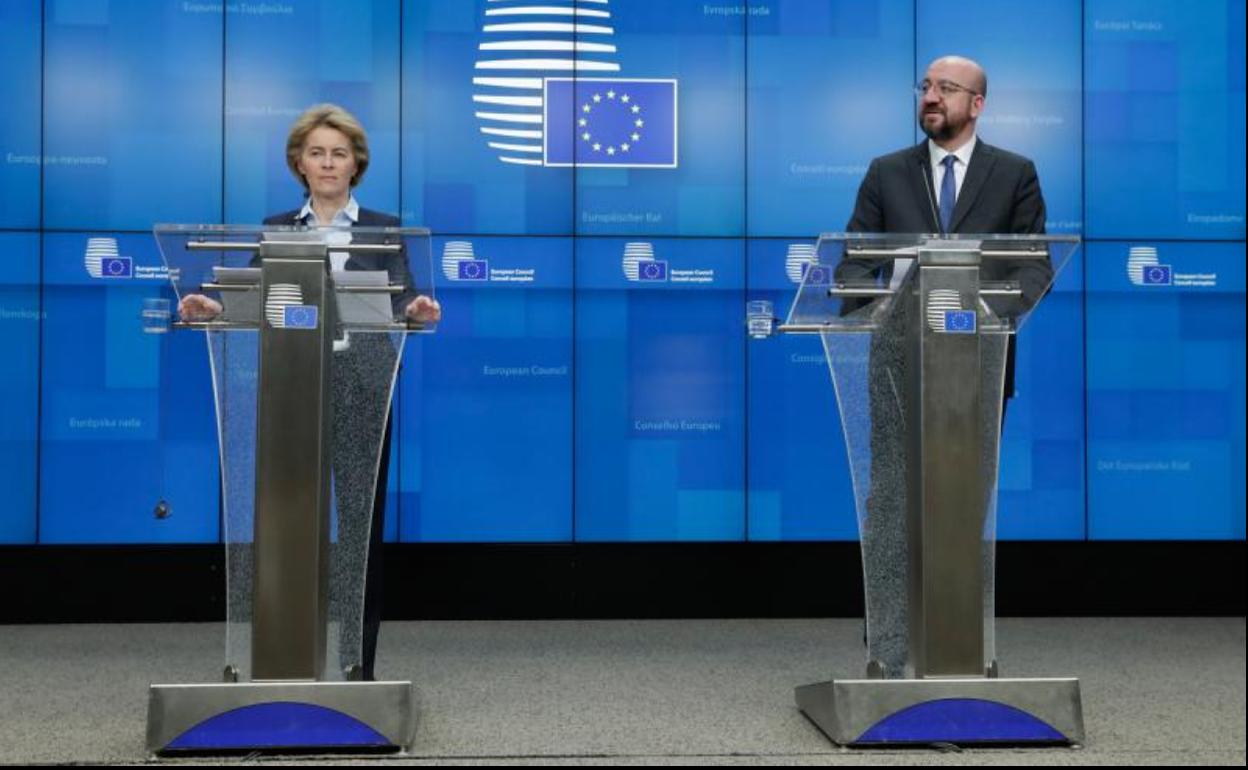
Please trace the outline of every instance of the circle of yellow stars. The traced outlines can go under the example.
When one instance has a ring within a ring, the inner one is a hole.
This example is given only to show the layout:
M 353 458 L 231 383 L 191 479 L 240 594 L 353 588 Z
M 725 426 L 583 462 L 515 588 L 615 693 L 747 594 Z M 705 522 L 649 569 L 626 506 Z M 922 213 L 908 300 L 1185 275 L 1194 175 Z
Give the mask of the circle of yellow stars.
M 641 140 L 641 130 L 644 126 L 644 120 L 641 116 L 641 108 L 628 93 L 618 93 L 612 89 L 603 93 L 594 93 L 590 100 L 581 105 L 581 113 L 577 122 L 580 139 L 590 145 L 593 151 L 611 156 L 629 152 L 632 145 Z M 604 98 L 610 103 L 622 104 L 632 116 L 632 129 L 624 141 L 617 144 L 605 144 L 600 141 L 596 141 L 590 129 L 589 118 L 595 107 L 602 105 Z

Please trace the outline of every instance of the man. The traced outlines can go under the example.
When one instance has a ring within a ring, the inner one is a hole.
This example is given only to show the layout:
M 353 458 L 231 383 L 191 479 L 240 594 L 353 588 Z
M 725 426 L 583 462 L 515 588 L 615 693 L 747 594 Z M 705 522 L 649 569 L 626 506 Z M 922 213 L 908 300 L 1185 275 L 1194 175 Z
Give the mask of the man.
M 1044 234 L 1045 208 L 1033 162 L 978 140 L 975 125 L 985 106 L 988 80 L 981 66 L 964 57 L 946 56 L 933 61 L 916 89 L 918 123 L 928 139 L 914 147 L 873 160 L 860 187 L 847 232 L 918 234 Z M 889 678 L 905 676 L 908 657 L 908 553 L 906 522 L 907 464 L 906 405 L 895 384 L 907 381 L 906 330 L 914 323 L 912 302 L 885 305 L 871 340 L 869 386 L 871 421 L 871 478 L 862 529 L 870 675 Z M 1014 316 L 1038 302 L 1052 280 L 1052 266 L 1047 260 L 986 262 L 981 268 L 982 279 L 1018 281 L 1023 298 L 988 303 L 999 316 Z M 837 282 L 900 284 L 892 259 L 843 259 L 836 269 Z M 1005 376 L 1005 397 L 1013 393 L 1013 341 L 1010 336 Z M 873 302 L 869 299 L 845 300 L 841 311 L 847 315 Z M 991 553 L 986 554 L 985 574 L 992 574 Z M 992 592 L 988 591 L 986 611 L 991 612 Z
M 929 139 L 913 147 L 873 160 L 859 190 L 853 214 L 845 229 L 850 232 L 892 233 L 1041 234 L 1045 232 L 1045 207 L 1034 164 L 1028 159 L 982 142 L 976 135 L 976 123 L 984 109 L 988 82 L 982 67 L 968 58 L 948 56 L 934 60 L 916 89 L 918 125 Z M 981 275 L 987 280 L 1014 280 L 1020 283 L 1026 308 L 1038 301 L 1053 278 L 1051 265 L 1043 261 L 1027 261 L 1020 266 L 997 262 L 986 264 Z M 848 282 L 892 278 L 892 261 L 844 260 L 836 270 L 837 281 Z M 861 302 L 846 304 L 845 313 L 861 307 Z M 1012 393 L 1012 382 L 1007 385 L 1007 395 Z
M 933 62 L 915 90 L 918 97 L 918 124 L 929 139 L 919 145 L 873 160 L 859 191 L 855 208 L 847 229 L 855 232 L 930 233 L 1044 233 L 1045 209 L 1034 165 L 1025 158 L 978 141 L 975 124 L 984 110 L 988 80 L 982 68 L 972 60 L 948 55 Z M 945 201 L 944 157 L 954 154 L 954 191 L 952 200 Z

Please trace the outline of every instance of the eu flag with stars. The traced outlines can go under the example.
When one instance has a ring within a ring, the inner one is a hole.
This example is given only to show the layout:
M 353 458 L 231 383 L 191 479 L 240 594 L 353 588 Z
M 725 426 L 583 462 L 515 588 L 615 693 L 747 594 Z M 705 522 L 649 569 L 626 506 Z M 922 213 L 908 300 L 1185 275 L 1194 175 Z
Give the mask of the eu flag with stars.
M 546 78 L 544 86 L 544 164 L 548 166 L 677 167 L 677 84 L 674 80 L 624 79 Z

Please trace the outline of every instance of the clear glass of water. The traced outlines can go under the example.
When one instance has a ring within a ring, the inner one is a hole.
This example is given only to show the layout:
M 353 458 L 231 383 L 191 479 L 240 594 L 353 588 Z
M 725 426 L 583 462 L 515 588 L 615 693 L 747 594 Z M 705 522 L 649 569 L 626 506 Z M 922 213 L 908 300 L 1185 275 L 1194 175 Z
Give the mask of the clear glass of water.
M 161 334 L 166 333 L 170 330 L 171 314 L 171 301 L 166 298 L 144 298 L 141 314 L 143 331 L 150 334 Z
M 768 300 L 752 300 L 747 302 L 747 327 L 750 337 L 757 339 L 765 338 L 772 335 L 774 324 L 774 311 L 772 302 Z

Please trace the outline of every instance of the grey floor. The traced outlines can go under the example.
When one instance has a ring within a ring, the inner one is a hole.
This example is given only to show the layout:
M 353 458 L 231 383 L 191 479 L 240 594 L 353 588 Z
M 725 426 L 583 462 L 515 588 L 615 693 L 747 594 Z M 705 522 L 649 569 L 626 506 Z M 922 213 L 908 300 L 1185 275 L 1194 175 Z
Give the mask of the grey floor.
M 1004 676 L 1080 676 L 1088 740 L 1081 750 L 851 751 L 834 748 L 793 706 L 793 686 L 838 676 L 859 676 L 863 656 L 860 620 L 812 620 L 453 622 L 388 623 L 382 628 L 378 677 L 412 679 L 420 691 L 421 716 L 415 748 L 408 757 L 364 760 L 384 764 L 599 764 L 1144 765 L 1245 763 L 1245 620 L 1231 619 L 1005 619 L 998 621 L 998 650 Z M 144 762 L 146 688 L 150 682 L 212 682 L 221 666 L 224 630 L 220 624 L 0 627 L 0 763 Z

